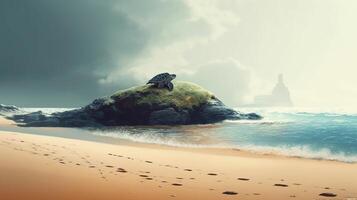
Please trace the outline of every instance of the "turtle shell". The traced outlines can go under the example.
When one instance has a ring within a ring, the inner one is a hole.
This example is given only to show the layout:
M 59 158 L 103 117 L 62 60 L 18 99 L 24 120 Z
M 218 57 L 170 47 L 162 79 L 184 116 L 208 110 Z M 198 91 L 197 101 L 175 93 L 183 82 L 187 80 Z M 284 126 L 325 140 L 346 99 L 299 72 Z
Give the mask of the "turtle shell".
M 169 80 L 169 78 L 171 78 L 170 74 L 168 73 L 163 73 L 159 74 L 155 76 L 151 79 L 150 79 L 148 83 L 157 83 Z

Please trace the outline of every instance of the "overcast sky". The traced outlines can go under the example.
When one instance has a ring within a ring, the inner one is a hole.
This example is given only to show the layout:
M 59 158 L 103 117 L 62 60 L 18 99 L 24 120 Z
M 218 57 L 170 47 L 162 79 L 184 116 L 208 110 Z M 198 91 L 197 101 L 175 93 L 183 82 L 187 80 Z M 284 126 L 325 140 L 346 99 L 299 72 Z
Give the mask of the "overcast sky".
M 279 73 L 283 73 L 294 102 L 298 106 L 338 107 L 357 106 L 357 36 L 357 1 L 349 0 L 184 0 L 79 0 L 68 1 L 48 0 L 1 0 L 0 8 L 0 103 L 23 106 L 76 107 L 84 105 L 97 97 L 107 95 L 117 90 L 144 83 L 155 74 L 166 71 L 177 74 L 177 80 L 189 80 L 200 84 L 217 94 L 226 104 L 239 106 L 250 102 L 255 95 L 270 93 Z

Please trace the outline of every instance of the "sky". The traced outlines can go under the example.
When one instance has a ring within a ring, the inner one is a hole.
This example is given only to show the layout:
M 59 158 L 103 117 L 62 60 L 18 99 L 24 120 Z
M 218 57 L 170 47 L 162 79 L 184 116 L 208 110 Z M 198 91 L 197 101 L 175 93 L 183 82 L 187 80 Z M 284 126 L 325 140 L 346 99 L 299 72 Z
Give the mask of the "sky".
M 96 98 L 110 94 L 118 90 L 146 83 L 152 76 L 162 72 L 177 73 L 177 80 L 190 81 L 197 83 L 216 94 L 222 101 L 231 106 L 242 106 L 251 102 L 255 95 L 269 94 L 276 83 L 278 74 L 282 72 L 295 105 L 305 107 L 356 107 L 357 97 L 357 22 L 357 2 L 353 0 L 169 0 L 82 0 L 68 1 L 46 0 L 1 0 L 0 8 L 0 103 L 29 107 L 76 107 L 85 105 Z

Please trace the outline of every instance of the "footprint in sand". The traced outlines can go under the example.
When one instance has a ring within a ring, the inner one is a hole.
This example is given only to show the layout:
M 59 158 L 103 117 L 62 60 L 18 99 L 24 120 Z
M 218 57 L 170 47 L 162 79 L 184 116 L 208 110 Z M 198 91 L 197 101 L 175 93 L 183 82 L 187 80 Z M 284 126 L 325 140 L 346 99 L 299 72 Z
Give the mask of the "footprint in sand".
M 114 166 L 108 165 L 107 165 L 104 167 L 110 168 L 114 168 Z
M 154 163 L 151 161 L 144 161 L 147 163 Z
M 217 176 L 217 174 L 215 173 L 208 173 L 207 175 L 213 176 Z
M 146 175 L 138 175 L 141 177 L 149 177 Z
M 274 184 L 274 186 L 283 187 L 288 187 L 288 185 L 284 184 Z
M 171 184 L 174 186 L 182 186 L 182 184 L 176 183 Z
M 192 171 L 192 169 L 184 169 L 184 171 Z
M 330 193 L 323 193 L 319 194 L 319 196 L 328 197 L 336 197 L 337 195 L 338 194 Z
M 123 173 L 127 173 L 127 171 L 126 170 L 122 168 L 118 168 L 117 171 L 118 172 Z
M 226 191 L 221 194 L 230 195 L 236 195 L 239 193 L 232 191 Z
M 251 179 L 245 178 L 238 178 L 237 180 L 245 181 L 249 181 Z

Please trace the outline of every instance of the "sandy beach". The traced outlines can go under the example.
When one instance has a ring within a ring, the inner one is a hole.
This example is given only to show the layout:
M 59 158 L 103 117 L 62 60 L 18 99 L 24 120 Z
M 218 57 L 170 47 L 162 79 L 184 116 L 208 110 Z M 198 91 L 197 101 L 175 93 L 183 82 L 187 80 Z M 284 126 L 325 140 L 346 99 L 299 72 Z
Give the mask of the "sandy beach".
M 227 149 L 194 149 L 167 147 L 156 145 L 144 145 L 140 144 L 116 145 L 78 140 L 11 132 L 0 131 L 0 199 L 8 200 L 29 199 L 124 199 L 206 199 L 343 199 L 353 199 L 357 197 L 357 164 L 352 164 L 339 162 L 314 160 L 268 155 L 258 155 L 247 152 Z M 9 121 L 1 120 L 1 126 L 10 126 Z

